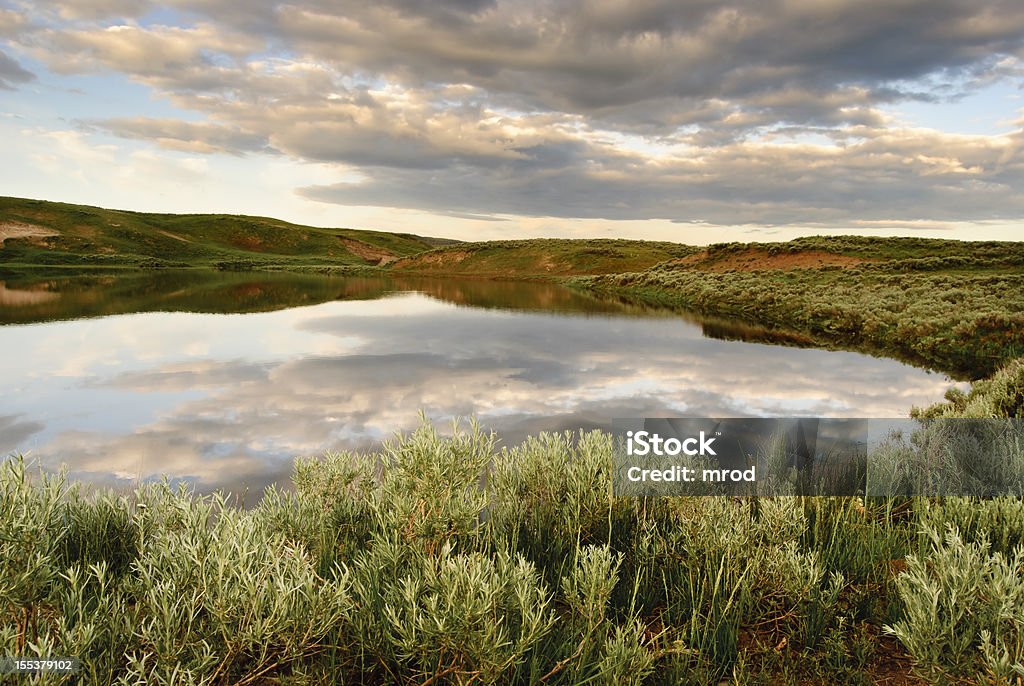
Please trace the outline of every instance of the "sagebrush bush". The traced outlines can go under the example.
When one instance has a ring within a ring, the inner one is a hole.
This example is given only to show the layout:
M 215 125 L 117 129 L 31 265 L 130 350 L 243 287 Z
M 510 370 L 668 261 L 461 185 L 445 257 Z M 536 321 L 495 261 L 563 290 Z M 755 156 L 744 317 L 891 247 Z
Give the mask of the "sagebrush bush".
M 968 394 L 953 387 L 945 394 L 946 402 L 935 404 L 925 408 L 913 408 L 912 416 L 922 418 L 955 417 L 986 418 L 1019 418 L 1024 416 L 1024 358 L 1019 358 L 1010 361 L 995 372 L 991 377 L 974 382 Z
M 931 264 L 915 258 L 888 260 L 842 269 L 798 269 L 710 270 L 677 260 L 662 263 L 644 271 L 574 278 L 568 282 L 571 287 L 600 294 L 611 294 L 644 304 L 682 309 L 708 315 L 739 319 L 802 335 L 802 345 L 836 345 L 886 354 L 973 379 L 984 379 L 1024 353 L 1024 275 L 1018 270 L 981 270 L 965 273 L 962 264 L 997 266 L 1024 263 L 1024 253 L 1014 243 L 996 247 L 991 255 L 948 256 Z M 980 399 L 965 411 L 986 413 L 969 416 L 1020 416 L 1023 407 L 1018 362 L 1013 381 L 998 392 L 1010 391 L 1009 400 L 992 405 Z M 800 342 L 800 336 L 779 336 L 775 342 Z M 801 249 L 814 248 L 813 243 L 786 246 Z M 865 245 L 851 251 L 866 253 Z M 732 250 L 749 248 L 737 245 Z
M 867 494 L 875 496 L 906 496 L 914 494 L 937 496 L 1024 497 L 1024 424 L 1016 419 L 929 418 L 918 420 L 918 426 L 907 437 L 899 433 L 888 436 L 872 453 L 870 467 L 867 474 Z
M 954 525 L 948 524 L 944 535 L 935 529 L 925 529 L 932 547 L 926 556 L 907 555 L 907 569 L 895 582 L 905 606 L 904 618 L 885 629 L 899 638 L 914 658 L 923 674 L 931 679 L 940 680 L 947 677 L 969 677 L 995 683 L 1006 683 L 1024 676 L 1024 549 L 1018 547 L 1011 556 L 990 552 L 987 541 L 965 542 Z
M 270 489 L 251 511 L 235 509 L 226 496 L 198 496 L 163 485 L 148 485 L 131 494 L 88 493 L 9 459 L 0 470 L 0 655 L 80 655 L 83 683 L 159 684 L 500 683 L 717 683 L 724 678 L 746 679 L 756 670 L 788 679 L 864 683 L 872 668 L 865 640 L 886 621 L 919 663 L 937 673 L 1012 674 L 1020 655 L 1019 586 L 1021 512 L 1019 502 L 1004 499 L 976 507 L 968 501 L 796 497 L 705 497 L 617 498 L 612 495 L 613 438 L 604 433 L 540 434 L 513 448 L 497 449 L 494 438 L 474 425 L 445 437 L 425 426 L 370 455 L 337 454 L 296 462 L 293 490 Z M 918 547 L 918 525 L 943 526 L 947 520 L 962 528 L 967 542 Z M 933 626 L 961 626 L 958 602 L 974 592 L 987 613 L 971 619 L 963 643 Z M 904 576 L 893 576 L 893 564 L 916 550 L 927 555 L 910 559 Z M 37 683 L 72 683 L 66 676 L 48 675 Z M 957 586 L 973 574 L 982 586 Z

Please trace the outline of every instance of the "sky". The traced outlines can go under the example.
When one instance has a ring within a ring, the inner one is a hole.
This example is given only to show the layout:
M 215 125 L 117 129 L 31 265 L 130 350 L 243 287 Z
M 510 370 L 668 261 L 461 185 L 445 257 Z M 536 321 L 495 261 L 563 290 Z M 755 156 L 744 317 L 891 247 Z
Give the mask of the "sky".
M 247 213 L 322 226 L 368 228 L 473 240 L 546 236 L 665 239 L 697 244 L 734 240 L 783 240 L 799 235 L 843 233 L 1024 240 L 1024 4 L 1018 0 L 497 0 L 315 0 L 285 4 L 268 0 L 69 0 L 62 2 L 0 1 L 0 194 L 146 211 Z

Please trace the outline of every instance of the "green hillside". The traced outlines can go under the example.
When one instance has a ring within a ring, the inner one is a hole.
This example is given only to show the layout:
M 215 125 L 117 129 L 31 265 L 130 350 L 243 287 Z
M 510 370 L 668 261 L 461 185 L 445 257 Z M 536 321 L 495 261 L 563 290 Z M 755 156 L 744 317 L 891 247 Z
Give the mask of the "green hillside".
M 689 256 L 700 249 L 677 243 L 616 239 L 531 239 L 466 243 L 444 247 L 397 261 L 390 265 L 393 270 L 430 274 L 451 274 L 493 277 L 525 277 L 548 276 L 557 277 L 590 274 L 606 274 L 642 270 L 664 261 Z
M 771 329 L 782 329 L 793 342 L 882 354 L 971 379 L 983 378 L 1024 353 L 1024 242 L 975 242 L 911 238 L 839 237 L 807 237 L 784 243 L 719 244 L 637 272 L 575 277 L 568 284 L 589 293 L 616 297 L 639 304 L 671 308 L 747 322 Z
M 204 267 L 226 269 L 377 265 L 433 248 L 444 239 L 427 239 L 414 235 L 336 228 L 321 228 L 298 225 L 271 218 L 239 215 L 143 213 L 0 196 L 0 262 L 6 268 L 50 266 L 114 266 L 144 268 L 177 267 Z

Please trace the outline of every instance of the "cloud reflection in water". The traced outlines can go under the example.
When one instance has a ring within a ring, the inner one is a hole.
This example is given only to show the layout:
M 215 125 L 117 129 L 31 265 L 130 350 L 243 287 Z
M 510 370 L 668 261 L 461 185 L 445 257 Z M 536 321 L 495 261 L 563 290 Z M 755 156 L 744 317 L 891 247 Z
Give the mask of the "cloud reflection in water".
M 610 427 L 612 418 L 636 416 L 767 416 L 900 417 L 913 405 L 936 401 L 950 384 L 949 379 L 892 361 L 854 353 L 782 347 L 705 338 L 698 324 L 674 317 L 526 313 L 457 307 L 413 292 L 378 300 L 327 302 L 316 306 L 245 315 L 150 313 L 100 319 L 0 328 L 0 350 L 24 349 L 28 358 L 0 364 L 0 371 L 24 392 L 0 399 L 0 451 L 29 451 L 49 467 L 66 461 L 75 478 L 125 486 L 163 474 L 194 483 L 200 489 L 226 488 L 256 491 L 289 475 L 291 457 L 333 450 L 368 448 L 398 431 L 415 427 L 420 409 L 441 426 L 453 417 L 474 415 L 511 445 L 534 431 Z

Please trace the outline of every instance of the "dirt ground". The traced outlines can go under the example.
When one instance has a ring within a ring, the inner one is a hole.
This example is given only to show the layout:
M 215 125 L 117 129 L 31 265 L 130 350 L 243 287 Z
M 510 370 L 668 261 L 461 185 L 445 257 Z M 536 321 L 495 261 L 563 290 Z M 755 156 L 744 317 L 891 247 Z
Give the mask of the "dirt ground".
M 9 238 L 44 238 L 60 235 L 56 231 L 35 225 L 17 222 L 0 222 L 0 248 L 2 248 L 5 241 Z
M 348 251 L 365 260 L 378 263 L 382 265 L 395 260 L 395 255 L 388 251 L 371 245 L 358 240 L 346 238 L 340 238 L 341 242 Z
M 702 251 L 673 262 L 677 264 L 698 267 L 711 272 L 740 271 L 751 271 L 773 269 L 783 270 L 816 268 L 826 266 L 833 266 L 847 268 L 868 262 L 869 260 L 820 251 L 804 251 L 795 253 L 781 252 L 773 255 L 764 250 L 754 249 L 748 249 L 716 257 L 710 257 L 707 251 Z
M 409 258 L 403 258 L 397 262 L 396 266 L 402 267 L 413 266 L 434 266 L 450 264 L 459 264 L 473 253 L 460 250 L 447 250 L 443 252 L 421 255 Z

